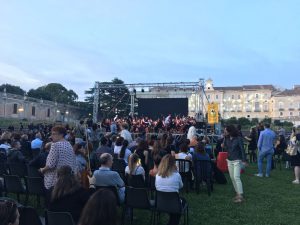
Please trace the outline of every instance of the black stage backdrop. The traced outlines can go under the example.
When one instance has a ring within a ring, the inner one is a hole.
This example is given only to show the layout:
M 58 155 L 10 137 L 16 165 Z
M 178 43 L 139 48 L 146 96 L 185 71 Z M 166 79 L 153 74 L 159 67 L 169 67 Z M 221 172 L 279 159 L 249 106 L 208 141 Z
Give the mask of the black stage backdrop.
M 147 116 L 153 119 L 157 119 L 159 117 L 163 116 L 167 116 L 170 112 L 173 116 L 178 115 L 183 116 L 181 115 L 187 116 L 188 114 L 188 98 L 152 98 L 154 99 L 139 98 L 138 101 L 138 115 L 141 116 Z

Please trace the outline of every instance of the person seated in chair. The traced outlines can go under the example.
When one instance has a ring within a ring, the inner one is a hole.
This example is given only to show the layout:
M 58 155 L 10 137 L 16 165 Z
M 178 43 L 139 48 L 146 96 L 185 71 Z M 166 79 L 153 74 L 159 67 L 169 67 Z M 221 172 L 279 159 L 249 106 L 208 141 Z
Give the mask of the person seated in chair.
M 108 153 L 103 153 L 100 158 L 100 162 L 101 166 L 98 170 L 94 171 L 93 177 L 91 178 L 90 179 L 90 184 L 94 184 L 96 187 L 99 186 L 114 186 L 118 189 L 119 199 L 120 197 L 120 202 L 124 202 L 125 198 L 125 186 L 124 182 L 116 171 L 112 171 L 111 169 L 113 162 L 113 157 Z
M 179 189 L 183 188 L 183 183 L 181 177 L 182 176 L 178 173 L 177 168 L 175 163 L 175 159 L 172 155 L 168 154 L 167 155 L 163 157 L 159 166 L 157 176 L 156 174 L 155 186 L 157 191 L 166 192 L 179 192 Z M 180 221 L 181 214 L 169 214 L 169 223 L 167 224 L 178 225 Z
M 128 166 L 126 166 L 125 170 L 125 174 L 130 176 L 133 175 L 142 175 L 145 181 L 145 171 L 141 164 L 141 161 L 139 157 L 136 153 L 133 154 L 129 156 L 129 161 Z
M 46 143 L 43 149 L 34 159 L 29 162 L 29 166 L 32 166 L 38 169 L 45 167 L 47 158 L 48 155 L 51 147 L 52 142 L 47 142 L 49 143 Z
M 20 216 L 17 205 L 14 201 L 8 200 L 0 200 L 0 224 L 3 225 L 19 225 L 19 220 Z
M 12 148 L 9 150 L 7 158 L 8 163 L 25 163 L 25 157 L 22 153 L 20 149 L 21 149 L 21 145 L 19 141 L 14 141 L 12 144 Z
M 63 166 L 57 170 L 57 181 L 51 193 L 51 198 L 49 208 L 50 211 L 61 212 L 70 212 L 72 216 L 77 225 L 79 219 L 84 206 L 88 200 L 93 190 L 89 191 L 85 189 L 81 186 L 78 178 L 74 174 L 70 166 Z

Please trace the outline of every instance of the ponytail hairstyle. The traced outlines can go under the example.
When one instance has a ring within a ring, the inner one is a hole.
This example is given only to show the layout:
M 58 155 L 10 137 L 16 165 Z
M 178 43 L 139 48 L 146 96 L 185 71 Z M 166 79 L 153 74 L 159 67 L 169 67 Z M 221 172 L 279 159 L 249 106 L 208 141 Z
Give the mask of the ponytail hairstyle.
M 137 166 L 137 164 L 140 158 L 139 158 L 138 154 L 134 153 L 130 155 L 128 164 L 129 170 L 129 176 L 133 175 L 133 173 Z
M 119 154 L 119 158 L 123 159 L 125 155 L 125 153 L 129 143 L 128 140 L 124 140 L 122 144 L 122 146 Z

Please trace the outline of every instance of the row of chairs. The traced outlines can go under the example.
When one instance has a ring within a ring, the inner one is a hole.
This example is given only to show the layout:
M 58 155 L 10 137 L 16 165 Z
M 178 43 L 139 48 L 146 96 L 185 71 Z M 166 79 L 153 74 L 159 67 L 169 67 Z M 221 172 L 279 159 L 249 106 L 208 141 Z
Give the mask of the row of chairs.
M 194 180 L 197 194 L 199 194 L 200 187 L 202 182 L 206 183 L 208 195 L 210 195 L 213 189 L 212 168 L 211 161 L 207 160 L 198 160 L 194 161 L 193 168 L 191 161 L 182 159 L 176 159 L 176 163 L 180 174 L 182 178 L 186 192 L 187 194 L 189 191 L 189 183 L 194 175 Z M 125 164 L 124 160 L 120 159 L 114 159 L 112 169 L 113 170 L 119 173 L 124 182 L 129 185 L 135 187 L 148 187 L 155 190 L 155 180 L 151 175 L 145 184 L 141 176 L 130 176 L 131 180 L 130 182 L 125 175 Z
M 188 205 L 186 201 L 180 198 L 179 193 L 175 192 L 166 192 L 156 191 L 155 200 L 150 200 L 148 196 L 149 196 L 147 189 L 140 188 L 136 188 L 128 186 L 126 187 L 126 191 L 125 204 L 123 208 L 122 221 L 125 225 L 125 217 L 126 209 L 129 208 L 130 210 L 130 224 L 134 223 L 133 222 L 133 209 L 138 209 L 149 210 L 151 213 L 150 224 L 157 224 L 159 221 L 161 212 L 162 213 L 175 214 L 179 214 L 184 215 L 184 224 L 189 224 L 188 215 Z
M 147 210 L 151 212 L 150 224 L 158 224 L 160 219 L 160 214 L 163 213 L 180 214 L 184 216 L 184 224 L 187 225 L 189 224 L 188 215 L 188 203 L 180 198 L 179 194 L 176 192 L 164 192 L 156 191 L 155 200 L 149 199 L 149 194 L 147 189 L 143 188 L 136 188 L 128 186 L 127 185 L 126 190 L 125 204 L 118 203 L 119 206 L 123 208 L 122 212 L 122 216 L 121 223 L 124 225 L 126 216 L 125 215 L 129 208 L 130 216 L 130 224 L 133 224 L 133 209 Z M 75 225 L 71 214 L 67 212 L 57 212 L 45 211 L 45 217 L 46 225 L 55 225 L 59 224 L 70 225 Z M 117 199 L 119 199 L 116 188 L 111 186 L 101 186 L 96 189 L 105 188 L 110 189 L 115 195 Z
M 34 177 L 42 177 L 42 175 L 38 170 L 37 168 L 24 163 L 0 163 L 0 176 L 7 175 L 16 175 L 20 177 L 21 178 L 23 178 L 27 176 Z
M 31 195 L 36 196 L 37 200 L 38 206 L 40 206 L 40 197 L 44 197 L 45 195 L 45 191 L 44 182 L 42 177 L 25 177 L 25 186 L 24 184 L 19 176 L 15 175 L 5 175 L 3 176 L 4 180 L 4 192 L 6 197 L 8 193 L 12 193 L 17 195 L 17 199 L 19 203 L 20 201 L 20 195 L 24 195 L 26 196 L 25 205 L 29 204 L 28 203 L 29 197 Z

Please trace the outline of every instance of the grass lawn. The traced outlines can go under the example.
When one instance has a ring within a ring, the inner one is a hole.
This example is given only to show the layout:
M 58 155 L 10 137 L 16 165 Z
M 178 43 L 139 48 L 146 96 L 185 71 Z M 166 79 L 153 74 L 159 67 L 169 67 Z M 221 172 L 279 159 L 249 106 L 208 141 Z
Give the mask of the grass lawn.
M 214 184 L 214 191 L 209 198 L 205 190 L 201 190 L 199 195 L 193 192 L 187 194 L 183 193 L 183 195 L 189 203 L 189 223 L 192 225 L 204 224 L 202 225 L 221 225 L 219 224 L 242 225 L 246 224 L 253 225 L 300 225 L 300 185 L 295 185 L 290 182 L 294 179 L 293 171 L 282 168 L 282 170 L 276 169 L 271 172 L 271 178 L 259 178 L 252 175 L 257 173 L 256 164 L 252 164 L 246 168 L 246 172 L 242 175 L 242 179 L 246 201 L 240 204 L 233 203 L 234 191 L 229 176 L 227 176 L 228 183 L 225 185 Z M 133 223 L 137 225 L 144 224 L 150 224 L 150 214 L 135 211 L 134 214 L 135 219 Z M 161 220 L 161 224 L 166 224 L 167 215 Z

